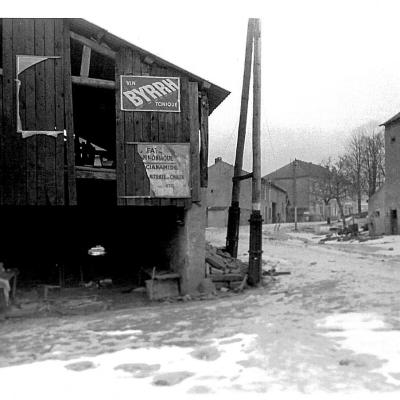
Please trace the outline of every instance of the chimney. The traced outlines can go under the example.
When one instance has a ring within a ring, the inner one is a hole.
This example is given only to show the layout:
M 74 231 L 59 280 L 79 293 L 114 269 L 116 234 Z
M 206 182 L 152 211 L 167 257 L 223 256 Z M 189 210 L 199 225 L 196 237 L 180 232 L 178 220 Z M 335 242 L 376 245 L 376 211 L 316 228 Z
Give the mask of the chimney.
M 222 157 L 218 157 L 216 158 L 215 159 L 215 164 L 216 164 L 221 161 L 222 161 Z

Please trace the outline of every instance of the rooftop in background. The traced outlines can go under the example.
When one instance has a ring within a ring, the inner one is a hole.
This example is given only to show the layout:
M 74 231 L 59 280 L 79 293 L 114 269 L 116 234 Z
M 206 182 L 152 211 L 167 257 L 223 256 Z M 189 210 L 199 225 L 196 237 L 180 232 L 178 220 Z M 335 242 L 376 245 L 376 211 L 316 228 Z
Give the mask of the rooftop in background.
M 282 192 L 286 194 L 287 192 L 287 191 L 270 180 L 269 180 L 262 178 L 262 182 L 265 184 L 269 184 L 269 185 L 277 190 Z
M 160 65 L 171 68 L 184 75 L 188 76 L 190 80 L 195 81 L 199 83 L 199 90 L 203 90 L 207 92 L 209 103 L 209 113 L 211 114 L 222 102 L 230 93 L 230 92 L 212 83 L 173 64 L 151 53 L 116 36 L 102 28 L 86 20 L 79 18 L 69 18 L 71 29 L 74 31 L 88 37 L 93 37 L 113 50 L 117 50 L 122 46 L 126 46 L 131 48 L 145 56 L 150 64 L 155 61 Z
M 269 183 L 271 186 L 272 187 L 282 192 L 287 193 L 287 191 L 270 180 L 263 178 L 262 179 L 262 183 L 265 184 Z M 219 163 L 220 163 L 232 169 L 233 171 L 234 167 L 234 166 L 224 161 L 223 161 L 222 157 L 217 157 L 216 159 L 215 157 L 215 162 L 213 165 L 209 166 L 209 168 L 213 167 Z M 241 175 L 244 175 L 251 174 L 247 171 L 242 169 L 241 171 Z
M 390 124 L 399 120 L 400 118 L 400 112 L 398 113 L 391 118 L 385 122 L 379 125 L 380 126 L 386 126 Z
M 216 158 L 215 159 L 215 163 L 212 165 L 207 168 L 209 168 L 213 167 L 219 163 L 224 164 L 224 165 L 229 167 L 233 169 L 232 170 L 234 169 L 234 165 L 230 164 L 225 161 L 223 161 L 222 157 L 218 157 Z M 245 175 L 249 174 L 249 172 L 242 169 L 241 171 L 241 175 Z
M 316 164 L 310 162 L 306 162 L 301 160 L 296 160 L 296 178 L 305 177 L 323 177 L 327 172 L 326 168 Z M 264 176 L 262 179 L 268 180 L 283 179 L 293 178 L 293 162 L 292 162 Z

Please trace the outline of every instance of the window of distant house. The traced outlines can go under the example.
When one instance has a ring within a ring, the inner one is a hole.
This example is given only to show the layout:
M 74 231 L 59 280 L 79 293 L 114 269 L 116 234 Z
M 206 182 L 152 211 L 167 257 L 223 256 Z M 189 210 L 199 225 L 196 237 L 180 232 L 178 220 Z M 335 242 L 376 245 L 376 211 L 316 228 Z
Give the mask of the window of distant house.
M 396 139 L 395 137 L 392 137 L 391 140 L 392 143 L 394 143 Z

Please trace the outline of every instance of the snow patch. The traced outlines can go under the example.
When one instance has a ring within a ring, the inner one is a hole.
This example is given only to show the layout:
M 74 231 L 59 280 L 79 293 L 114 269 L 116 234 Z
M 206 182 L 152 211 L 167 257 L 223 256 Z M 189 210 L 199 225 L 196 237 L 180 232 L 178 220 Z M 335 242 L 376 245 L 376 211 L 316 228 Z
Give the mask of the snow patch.
M 392 384 L 400 387 L 400 380 L 395 378 L 398 374 L 400 363 L 400 331 L 391 329 L 377 314 L 350 313 L 348 314 L 340 314 L 329 316 L 318 322 L 316 326 L 323 328 L 334 329 L 334 331 L 327 332 L 325 335 L 337 340 L 338 344 L 343 348 L 348 349 L 359 354 L 368 354 L 374 356 L 382 363 L 381 367 L 375 369 L 375 372 L 381 373 L 385 377 L 388 384 Z

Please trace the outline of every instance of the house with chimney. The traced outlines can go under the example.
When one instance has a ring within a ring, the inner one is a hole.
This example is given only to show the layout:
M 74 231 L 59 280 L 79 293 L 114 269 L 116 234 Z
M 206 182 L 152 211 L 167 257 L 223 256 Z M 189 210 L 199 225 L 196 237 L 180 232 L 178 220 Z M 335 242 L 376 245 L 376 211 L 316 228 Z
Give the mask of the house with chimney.
M 335 201 L 331 201 L 329 205 L 325 205 L 322 201 L 318 199 L 313 190 L 315 182 L 324 177 L 327 172 L 325 168 L 319 165 L 313 163 L 300 160 L 296 160 L 264 176 L 263 180 L 269 181 L 285 190 L 287 194 L 289 204 L 287 218 L 288 222 L 294 221 L 294 198 L 296 195 L 297 213 L 298 221 L 318 221 L 323 220 L 326 215 L 333 217 L 337 216 L 339 210 Z M 325 209 L 329 206 L 329 210 Z
M 208 168 L 207 210 L 207 226 L 212 227 L 223 227 L 227 226 L 228 218 L 228 211 L 231 204 L 232 186 L 232 179 L 234 175 L 234 166 L 222 160 L 222 157 L 217 157 L 213 165 Z M 279 218 L 281 222 L 285 222 L 287 213 L 288 199 L 286 190 L 275 183 L 267 179 L 262 179 L 261 208 L 263 223 L 275 223 Z M 243 225 L 249 224 L 252 204 L 252 178 L 241 181 L 240 199 L 239 202 L 241 211 L 240 218 L 240 224 Z M 242 169 L 242 175 L 246 175 L 250 173 Z

